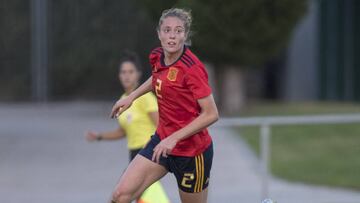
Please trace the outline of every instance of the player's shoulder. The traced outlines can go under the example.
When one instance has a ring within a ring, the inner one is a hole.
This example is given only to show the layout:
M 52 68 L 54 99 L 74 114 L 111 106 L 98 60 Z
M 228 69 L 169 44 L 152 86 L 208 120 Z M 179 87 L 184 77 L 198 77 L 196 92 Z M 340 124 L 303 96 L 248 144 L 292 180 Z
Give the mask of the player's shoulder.
M 150 53 L 150 55 L 161 55 L 163 52 L 163 48 L 161 47 L 157 47 L 153 49 L 152 50 Z
M 203 65 L 203 64 L 195 54 L 187 47 L 185 47 L 185 50 L 180 59 L 181 62 L 188 68 L 195 68 L 202 67 Z
M 153 49 L 152 50 L 149 55 L 149 59 L 151 64 L 157 63 L 155 62 L 158 61 L 163 53 L 163 49 L 162 47 L 158 47 Z
M 207 71 L 204 65 L 198 57 L 187 47 L 186 48 L 186 49 L 181 57 L 181 59 L 182 63 L 186 64 L 186 68 L 183 68 L 185 74 L 188 75 L 197 75 L 203 77 L 208 77 Z
M 139 102 L 140 103 L 147 103 L 151 102 L 156 101 L 156 97 L 155 96 L 152 92 L 149 92 L 141 96 L 137 99 Z
M 160 58 L 160 57 L 164 52 L 163 48 L 161 47 L 158 47 L 154 48 L 152 51 L 151 49 L 150 56 L 149 54 L 150 59 L 154 58 L 158 58 L 156 59 Z
M 147 100 L 156 99 L 155 95 L 151 92 L 149 92 L 145 94 L 140 97 L 141 98 L 145 100 Z

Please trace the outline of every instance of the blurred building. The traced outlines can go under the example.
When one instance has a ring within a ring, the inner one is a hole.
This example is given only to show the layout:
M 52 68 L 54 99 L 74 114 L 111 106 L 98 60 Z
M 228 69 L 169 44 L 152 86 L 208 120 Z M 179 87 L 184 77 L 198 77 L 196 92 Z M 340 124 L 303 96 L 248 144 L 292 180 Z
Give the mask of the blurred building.
M 341 101 L 360 101 L 360 71 L 359 67 L 360 63 L 360 1 L 352 0 L 334 0 L 330 1 L 320 0 L 310 0 L 308 12 L 295 31 L 286 55 L 287 59 L 285 65 L 282 82 L 279 83 L 283 85 L 279 88 L 283 98 L 290 101 L 324 100 Z

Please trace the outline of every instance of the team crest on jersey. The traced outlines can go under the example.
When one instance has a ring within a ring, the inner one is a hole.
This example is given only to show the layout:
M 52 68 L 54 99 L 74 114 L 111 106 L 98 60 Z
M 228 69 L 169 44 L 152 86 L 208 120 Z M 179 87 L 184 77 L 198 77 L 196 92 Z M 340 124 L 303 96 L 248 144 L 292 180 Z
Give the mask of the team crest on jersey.
M 168 74 L 167 76 L 168 80 L 172 81 L 176 81 L 177 76 L 178 72 L 178 69 L 174 67 L 170 67 L 168 73 Z

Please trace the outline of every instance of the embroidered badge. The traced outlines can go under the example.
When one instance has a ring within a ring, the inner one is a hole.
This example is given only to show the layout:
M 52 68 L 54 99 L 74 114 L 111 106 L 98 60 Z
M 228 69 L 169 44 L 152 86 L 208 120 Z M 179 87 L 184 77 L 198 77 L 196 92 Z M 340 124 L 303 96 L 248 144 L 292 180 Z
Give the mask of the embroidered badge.
M 167 76 L 168 80 L 172 81 L 176 81 L 177 76 L 178 72 L 178 69 L 173 67 L 170 67 L 168 73 L 168 74 Z

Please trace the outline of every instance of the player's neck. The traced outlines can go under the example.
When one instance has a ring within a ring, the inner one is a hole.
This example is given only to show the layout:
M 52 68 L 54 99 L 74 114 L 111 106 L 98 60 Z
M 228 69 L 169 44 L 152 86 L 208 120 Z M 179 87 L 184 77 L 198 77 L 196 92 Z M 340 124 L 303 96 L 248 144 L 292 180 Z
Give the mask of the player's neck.
M 170 53 L 165 51 L 164 54 L 165 58 L 164 56 L 164 61 L 165 65 L 170 65 L 177 61 L 181 56 L 183 52 L 184 47 L 182 47 L 182 48 L 177 51 L 178 52 Z

